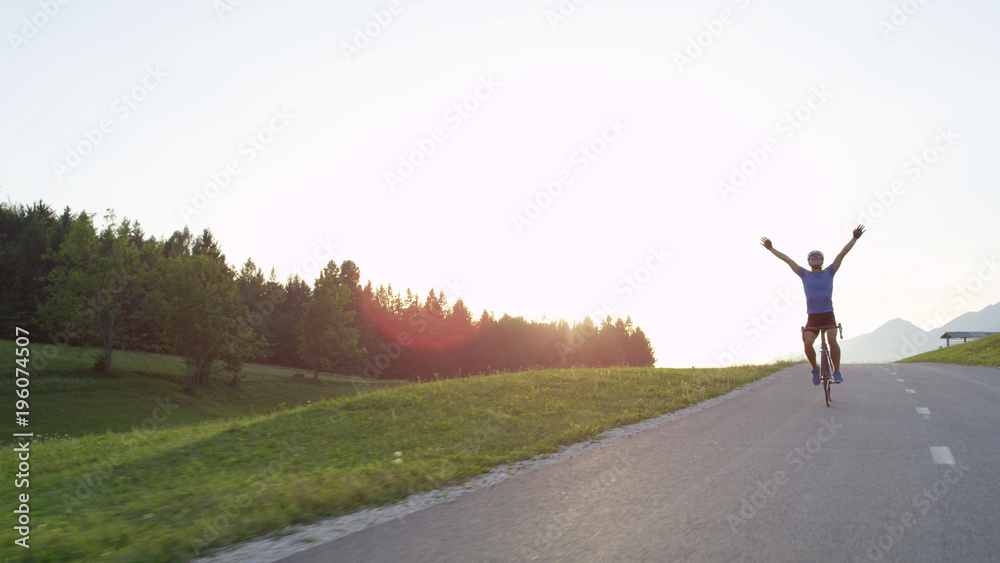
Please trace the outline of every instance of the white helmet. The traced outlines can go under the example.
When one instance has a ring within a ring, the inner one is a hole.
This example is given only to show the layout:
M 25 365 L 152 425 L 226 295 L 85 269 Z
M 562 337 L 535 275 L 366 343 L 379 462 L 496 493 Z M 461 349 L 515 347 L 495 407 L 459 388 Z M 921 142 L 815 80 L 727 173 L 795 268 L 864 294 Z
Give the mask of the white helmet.
M 811 260 L 813 256 L 818 256 L 822 262 L 823 259 L 824 261 L 824 256 L 822 252 L 818 250 L 814 250 L 808 253 L 807 260 Z

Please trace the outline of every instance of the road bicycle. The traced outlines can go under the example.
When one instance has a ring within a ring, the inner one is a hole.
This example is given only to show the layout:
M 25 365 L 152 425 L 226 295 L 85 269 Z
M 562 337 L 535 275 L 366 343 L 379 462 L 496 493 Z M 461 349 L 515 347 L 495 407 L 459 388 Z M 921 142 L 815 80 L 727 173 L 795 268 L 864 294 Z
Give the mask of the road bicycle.
M 837 382 L 833 381 L 831 368 L 832 364 L 830 357 L 826 339 L 826 331 L 830 329 L 839 330 L 840 337 L 842 340 L 842 324 L 832 325 L 813 327 L 802 327 L 803 334 L 807 331 L 814 331 L 818 332 L 821 340 L 820 357 L 820 370 L 821 382 L 824 392 L 827 407 L 830 407 L 831 397 L 831 386 Z

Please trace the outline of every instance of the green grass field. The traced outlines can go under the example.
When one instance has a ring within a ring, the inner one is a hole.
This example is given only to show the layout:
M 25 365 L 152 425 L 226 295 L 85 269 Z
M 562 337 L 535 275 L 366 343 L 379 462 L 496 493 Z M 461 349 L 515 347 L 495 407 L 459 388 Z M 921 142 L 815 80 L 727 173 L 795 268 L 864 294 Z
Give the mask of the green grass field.
M 399 382 L 371 382 L 363 379 L 320 373 L 320 385 L 290 382 L 292 375 L 301 371 L 289 368 L 249 364 L 243 369 L 239 390 L 229 386 L 230 374 L 213 374 L 210 386 L 200 391 L 200 397 L 196 399 L 182 393 L 185 382 L 184 361 L 177 356 L 131 352 L 114 352 L 112 377 L 106 377 L 92 369 L 94 351 L 71 347 L 65 349 L 39 372 L 31 365 L 30 428 L 38 441 L 59 438 L 77 438 L 96 433 L 125 432 L 155 423 L 159 429 L 270 413 L 344 395 L 352 395 L 372 387 L 396 386 Z M 0 397 L 14 397 L 14 345 L 12 341 L 0 341 L 0 358 L 10 359 L 0 366 Z M 0 414 L 6 422 L 14 419 L 14 401 L 4 401 L 0 408 Z M 0 444 L 9 444 L 12 438 L 6 433 L 0 437 Z M 170 416 L 161 421 L 164 410 L 170 410 Z
M 964 365 L 1000 367 L 1000 333 L 988 337 L 980 338 L 967 343 L 949 346 L 900 360 L 903 363 L 923 362 L 950 363 Z
M 16 490 L 31 494 L 31 551 L 15 546 L 12 526 L 4 526 L 0 555 L 3 560 L 186 561 L 218 548 L 301 524 L 399 500 L 411 494 L 461 482 L 503 463 L 556 451 L 559 447 L 600 435 L 603 431 L 667 413 L 724 393 L 791 365 L 745 366 L 717 369 L 570 369 L 514 373 L 369 389 L 347 378 L 326 376 L 327 385 L 313 386 L 286 383 L 290 370 L 252 365 L 246 378 L 258 386 L 244 396 L 220 383 L 198 400 L 179 393 L 182 363 L 168 356 L 134 355 L 120 363 L 113 379 L 93 379 L 86 351 L 75 362 L 67 355 L 63 371 L 32 375 L 32 428 L 46 428 L 55 438 L 31 443 L 31 488 Z M 17 473 L 15 456 L 5 454 L 0 463 L 5 476 Z M 176 407 L 157 406 L 155 399 L 170 396 Z M 324 399 L 307 393 L 338 392 L 338 397 Z M 3 343 L 3 358 L 12 358 L 10 343 Z

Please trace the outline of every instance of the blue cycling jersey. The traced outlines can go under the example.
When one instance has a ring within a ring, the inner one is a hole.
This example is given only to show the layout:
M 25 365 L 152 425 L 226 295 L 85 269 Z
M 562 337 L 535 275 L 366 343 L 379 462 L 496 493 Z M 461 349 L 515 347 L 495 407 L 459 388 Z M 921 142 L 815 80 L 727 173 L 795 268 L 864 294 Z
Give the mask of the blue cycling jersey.
M 800 266 L 798 274 L 802 280 L 807 302 L 807 314 L 814 314 L 825 313 L 833 311 L 832 295 L 835 270 L 832 265 L 819 272 L 815 273 Z

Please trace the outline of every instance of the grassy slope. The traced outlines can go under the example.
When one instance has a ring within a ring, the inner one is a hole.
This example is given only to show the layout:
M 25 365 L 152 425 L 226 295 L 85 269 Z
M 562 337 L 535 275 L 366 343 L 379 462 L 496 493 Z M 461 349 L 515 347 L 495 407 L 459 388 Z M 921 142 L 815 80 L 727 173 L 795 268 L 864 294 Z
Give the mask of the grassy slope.
M 31 485 L 32 550 L 13 547 L 13 531 L 8 525 L 0 534 L 0 560 L 179 561 L 294 524 L 311 522 L 468 479 L 499 464 L 546 453 L 614 427 L 653 417 L 716 396 L 790 365 L 746 366 L 722 369 L 580 369 L 504 374 L 390 388 L 295 407 L 268 405 L 266 398 L 286 383 L 274 382 L 275 368 L 259 368 L 260 398 L 249 400 L 268 415 L 225 417 L 233 401 L 210 398 L 207 405 L 191 404 L 157 415 L 142 387 L 161 393 L 160 382 L 178 388 L 179 371 L 148 378 L 140 374 L 168 370 L 172 358 L 136 356 L 134 366 L 121 361 L 122 374 L 116 379 L 91 381 L 85 385 L 115 384 L 71 393 L 57 387 L 78 384 L 82 379 L 48 374 L 32 375 L 33 421 L 50 408 L 90 430 L 77 437 L 31 443 Z M 150 421 L 128 432 L 96 432 L 102 425 L 123 423 L 127 418 Z M 99 414 L 88 409 L 129 412 L 94 425 L 88 422 Z M 14 456 L 1 457 L 0 469 L 6 476 L 16 473 Z M 199 413 L 215 420 L 192 423 Z
M 175 356 L 129 352 L 114 352 L 112 377 L 106 377 L 92 370 L 93 351 L 76 348 L 66 348 L 39 371 L 40 359 L 30 363 L 30 429 L 37 439 L 74 438 L 96 433 L 127 431 L 154 423 L 160 429 L 215 420 L 266 414 L 330 398 L 354 394 L 369 387 L 387 385 L 350 377 L 320 374 L 321 385 L 289 383 L 289 379 L 297 370 L 279 367 L 248 364 L 242 372 L 240 390 L 225 384 L 230 378 L 229 374 L 213 374 L 209 387 L 202 390 L 200 398 L 195 399 L 181 392 L 185 380 L 183 360 Z M 0 396 L 13 397 L 14 344 L 10 341 L 0 341 L 0 359 L 6 360 L 0 367 Z M 0 403 L 0 420 L 11 421 L 14 415 L 13 400 Z M 5 431 L 0 437 L 0 444 L 9 444 L 11 439 Z M 41 350 L 32 346 L 32 352 L 37 356 Z M 163 418 L 164 410 L 170 410 L 170 416 Z
M 982 338 L 963 344 L 949 346 L 900 360 L 902 363 L 923 362 L 948 363 L 966 365 L 1000 367 L 1000 333 L 988 337 Z

